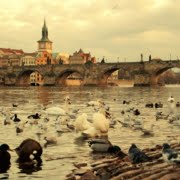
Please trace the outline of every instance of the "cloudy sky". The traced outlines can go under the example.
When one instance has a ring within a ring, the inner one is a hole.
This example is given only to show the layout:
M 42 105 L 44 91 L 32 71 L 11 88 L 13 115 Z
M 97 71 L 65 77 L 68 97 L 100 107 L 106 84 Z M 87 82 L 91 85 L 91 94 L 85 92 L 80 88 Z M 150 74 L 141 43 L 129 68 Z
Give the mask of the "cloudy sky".
M 5 47 L 22 49 L 26 52 L 33 52 L 37 50 L 37 42 L 41 37 L 41 31 L 44 18 L 45 16 L 49 32 L 49 39 L 53 41 L 53 52 L 62 52 L 70 54 L 82 47 L 85 52 L 89 52 L 101 60 L 104 55 L 107 61 L 125 61 L 134 61 L 140 59 L 140 54 L 143 53 L 144 59 L 148 59 L 149 53 L 154 57 L 159 57 L 163 59 L 168 59 L 170 58 L 175 59 L 180 58 L 180 16 L 179 14 L 180 0 L 55 0 L 51 1 L 47 0 L 0 0 L 0 27 L 1 31 L 0 36 L 1 47 Z

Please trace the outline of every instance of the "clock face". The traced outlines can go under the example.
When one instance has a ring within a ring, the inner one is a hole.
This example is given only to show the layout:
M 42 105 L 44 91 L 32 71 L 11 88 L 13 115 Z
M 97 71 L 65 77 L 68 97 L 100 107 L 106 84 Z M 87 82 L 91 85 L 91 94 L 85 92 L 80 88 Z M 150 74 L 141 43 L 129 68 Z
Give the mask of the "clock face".
M 40 44 L 40 47 L 43 48 L 44 48 L 44 44 Z

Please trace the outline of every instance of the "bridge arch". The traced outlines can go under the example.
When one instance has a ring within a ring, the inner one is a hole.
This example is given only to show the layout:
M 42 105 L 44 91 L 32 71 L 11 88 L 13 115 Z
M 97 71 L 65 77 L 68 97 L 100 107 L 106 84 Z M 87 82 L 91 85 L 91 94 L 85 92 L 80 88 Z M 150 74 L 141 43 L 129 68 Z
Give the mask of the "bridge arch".
M 81 72 L 75 69 L 68 69 L 64 70 L 56 76 L 55 83 L 57 85 L 61 85 L 66 86 L 67 84 L 67 80 L 69 76 L 74 74 L 75 74 L 74 77 L 72 76 L 72 79 L 76 79 L 77 78 L 82 82 L 84 79 L 84 74 Z
M 160 70 L 157 72 L 156 73 L 156 80 L 157 84 L 174 84 L 178 83 L 179 85 L 180 81 L 178 73 L 177 75 L 176 73 L 180 71 L 180 69 L 178 66 L 177 68 L 175 67 L 167 67 L 165 68 L 164 68 Z M 176 70 L 174 69 L 176 68 Z
M 111 67 L 106 69 L 100 74 L 99 80 L 100 78 L 100 85 L 107 85 L 108 81 L 108 78 L 116 71 L 130 72 L 126 69 L 128 68 L 120 67 Z M 131 74 L 129 73 L 130 78 L 131 76 Z
M 35 85 L 43 85 L 44 78 L 41 72 L 36 70 L 37 69 L 28 69 L 21 71 L 17 76 L 16 81 L 16 85 L 32 85 L 30 84 Z

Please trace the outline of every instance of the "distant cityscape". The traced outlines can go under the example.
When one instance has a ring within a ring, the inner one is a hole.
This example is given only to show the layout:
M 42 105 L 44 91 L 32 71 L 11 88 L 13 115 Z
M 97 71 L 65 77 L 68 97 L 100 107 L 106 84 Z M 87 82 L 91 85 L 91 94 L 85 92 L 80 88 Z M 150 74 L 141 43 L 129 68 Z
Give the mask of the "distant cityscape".
M 97 63 L 96 61 L 96 57 L 92 56 L 90 52 L 84 52 L 80 47 L 80 49 L 76 51 L 71 55 L 65 53 L 57 52 L 53 52 L 53 45 L 52 47 L 53 42 L 49 39 L 48 34 L 48 29 L 46 23 L 45 19 L 44 22 L 42 29 L 42 35 L 41 39 L 37 41 L 38 45 L 37 51 L 28 53 L 23 51 L 22 49 L 0 48 L 0 66 L 1 68 L 9 66 L 35 66 L 49 64 L 78 64 L 93 63 Z M 112 73 L 109 79 L 110 81 L 112 80 L 125 79 L 129 79 L 129 75 L 128 72 L 118 71 L 114 71 L 116 72 Z M 43 77 L 37 72 L 33 72 L 30 76 L 30 84 L 34 84 L 43 85 Z M 74 73 L 69 76 L 68 75 L 68 79 L 80 79 L 79 74 L 75 73 Z M 178 74 L 177 79 L 179 84 L 179 74 L 178 72 L 174 72 L 173 73 L 170 69 L 168 72 L 172 72 L 171 75 L 172 74 Z M 161 60 L 160 58 L 156 58 L 152 59 L 150 54 L 149 60 Z M 140 59 L 140 61 L 143 61 L 143 54 L 141 54 Z M 103 58 L 102 57 L 101 63 L 105 63 L 105 59 Z M 163 78 L 167 78 L 164 75 L 160 78 L 163 82 Z M 168 77 L 170 77 L 169 73 L 168 73 Z M 171 76 L 174 77 L 173 75 Z
M 38 47 L 37 51 L 29 53 L 25 52 L 21 49 L 1 48 L 0 49 L 0 67 L 13 66 L 29 66 L 51 64 L 83 64 L 87 62 L 96 63 L 96 59 L 93 55 L 92 57 L 90 52 L 86 53 L 81 49 L 77 51 L 76 51 L 71 55 L 63 53 L 57 52 L 53 52 L 52 50 L 52 46 L 53 42 L 49 39 L 48 34 L 48 30 L 45 19 L 44 22 L 42 29 L 42 35 L 41 39 L 37 41 L 38 45 Z M 42 84 L 43 82 L 43 77 L 37 72 L 35 72 L 30 75 L 30 83 L 35 83 Z M 70 76 L 69 78 L 76 78 L 79 76 L 78 75 L 74 73 L 73 76 L 74 77 Z

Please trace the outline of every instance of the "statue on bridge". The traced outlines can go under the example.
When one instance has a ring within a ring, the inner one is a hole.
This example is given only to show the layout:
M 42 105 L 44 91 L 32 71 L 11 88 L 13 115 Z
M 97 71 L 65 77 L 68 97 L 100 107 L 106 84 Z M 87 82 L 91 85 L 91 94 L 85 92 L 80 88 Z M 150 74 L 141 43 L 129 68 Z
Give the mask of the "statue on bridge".
M 149 56 L 149 63 L 151 60 L 151 53 Z
M 143 62 L 143 54 L 141 52 L 141 62 Z
M 103 56 L 103 60 L 102 58 L 101 63 L 105 63 L 105 60 Z
M 50 65 L 51 64 L 51 60 L 49 56 L 47 58 L 47 64 Z

